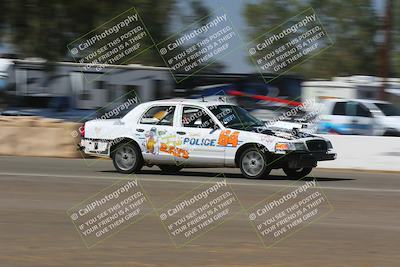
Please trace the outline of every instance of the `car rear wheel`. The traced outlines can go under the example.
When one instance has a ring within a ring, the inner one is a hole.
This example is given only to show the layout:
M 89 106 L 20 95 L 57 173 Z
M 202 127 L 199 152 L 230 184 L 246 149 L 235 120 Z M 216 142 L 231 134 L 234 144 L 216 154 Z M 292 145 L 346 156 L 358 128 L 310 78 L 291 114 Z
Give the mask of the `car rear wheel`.
M 161 170 L 161 172 L 167 174 L 171 174 L 178 173 L 182 168 L 181 166 L 173 165 L 158 165 L 158 166 Z
M 143 160 L 141 154 L 140 149 L 132 143 L 120 143 L 117 147 L 112 154 L 113 163 L 118 172 L 127 174 L 137 172 L 142 168 L 143 164 Z
M 312 169 L 311 167 L 301 168 L 297 169 L 293 169 L 286 167 L 284 167 L 283 170 L 288 177 L 290 177 L 294 178 L 299 179 L 304 177 L 310 173 L 311 173 Z
M 247 178 L 252 179 L 256 179 L 263 178 L 269 174 L 271 170 L 267 165 L 267 159 L 265 153 L 254 147 L 255 148 L 249 148 L 243 152 L 239 161 L 241 173 Z

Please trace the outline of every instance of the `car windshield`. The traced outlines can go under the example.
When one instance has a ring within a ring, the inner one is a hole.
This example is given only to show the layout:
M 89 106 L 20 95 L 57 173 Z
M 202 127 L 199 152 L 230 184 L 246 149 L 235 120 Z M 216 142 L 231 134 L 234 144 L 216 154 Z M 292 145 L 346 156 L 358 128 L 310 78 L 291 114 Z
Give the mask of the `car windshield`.
M 382 112 L 385 116 L 400 116 L 400 110 L 393 105 L 392 104 L 384 103 L 375 103 L 375 104 Z
M 255 127 L 261 127 L 266 125 L 262 121 L 252 116 L 249 112 L 242 108 L 237 106 L 231 105 L 220 105 L 216 106 L 210 106 L 209 109 L 218 119 L 225 127 L 236 129 L 245 129 Z

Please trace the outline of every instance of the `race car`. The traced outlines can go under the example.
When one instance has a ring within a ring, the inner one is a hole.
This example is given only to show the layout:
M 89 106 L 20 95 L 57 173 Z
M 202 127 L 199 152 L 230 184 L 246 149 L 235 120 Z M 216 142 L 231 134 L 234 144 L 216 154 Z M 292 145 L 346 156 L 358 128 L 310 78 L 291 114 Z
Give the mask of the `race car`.
M 165 173 L 175 173 L 185 167 L 217 168 L 222 167 L 239 168 L 245 177 L 258 179 L 266 177 L 272 169 L 282 169 L 289 177 L 300 178 L 309 174 L 319 161 L 334 160 L 336 156 L 330 141 L 301 131 L 300 128 L 286 129 L 267 126 L 264 122 L 254 117 L 244 109 L 238 106 L 218 100 L 209 101 L 188 99 L 173 99 L 154 101 L 140 104 L 133 109 L 120 119 L 98 119 L 87 121 L 80 129 L 82 138 L 79 147 L 86 154 L 96 156 L 111 157 L 117 171 L 123 173 L 132 173 L 137 172 L 144 166 L 151 166 L 156 165 Z

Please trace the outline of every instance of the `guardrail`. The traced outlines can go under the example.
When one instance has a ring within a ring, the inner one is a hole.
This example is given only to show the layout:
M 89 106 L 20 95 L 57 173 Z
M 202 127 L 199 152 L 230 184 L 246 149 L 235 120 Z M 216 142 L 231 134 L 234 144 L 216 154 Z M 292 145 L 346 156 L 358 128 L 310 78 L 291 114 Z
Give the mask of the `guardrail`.
M 79 141 L 79 135 L 75 139 L 71 133 L 81 125 L 77 123 L 66 122 L 62 120 L 37 117 L 32 116 L 24 117 L 0 116 L 0 155 L 31 156 L 58 157 L 77 157 L 81 154 L 76 149 L 76 145 Z

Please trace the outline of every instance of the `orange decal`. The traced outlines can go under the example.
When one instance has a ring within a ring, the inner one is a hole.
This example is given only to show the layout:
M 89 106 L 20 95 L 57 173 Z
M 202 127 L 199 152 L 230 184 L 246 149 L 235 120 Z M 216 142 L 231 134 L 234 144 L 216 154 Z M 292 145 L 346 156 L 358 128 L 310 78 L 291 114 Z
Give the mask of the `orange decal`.
M 228 146 L 228 144 L 230 144 L 234 147 L 236 147 L 238 144 L 238 139 L 239 133 L 240 132 L 236 131 L 231 134 L 231 131 L 229 130 L 225 130 L 221 132 L 220 137 L 219 135 L 218 145 L 223 146 Z
M 167 144 L 163 143 L 161 143 L 160 147 L 160 151 L 168 153 L 167 150 L 167 146 L 168 148 Z
M 170 146 L 168 149 L 168 152 L 167 153 L 171 154 L 175 156 L 176 156 L 175 153 L 175 147 L 174 146 Z
M 182 155 L 183 153 L 182 157 L 185 159 L 188 159 L 189 157 L 189 152 L 187 150 L 183 150 L 182 148 Z
M 172 146 L 169 146 L 165 143 L 161 143 L 160 146 L 160 151 L 163 152 L 170 154 L 176 157 L 181 157 L 187 159 L 189 158 L 189 153 L 188 151 L 171 145 Z

